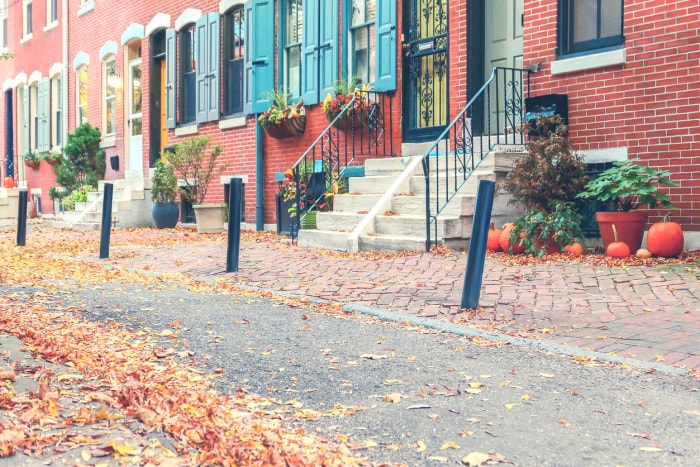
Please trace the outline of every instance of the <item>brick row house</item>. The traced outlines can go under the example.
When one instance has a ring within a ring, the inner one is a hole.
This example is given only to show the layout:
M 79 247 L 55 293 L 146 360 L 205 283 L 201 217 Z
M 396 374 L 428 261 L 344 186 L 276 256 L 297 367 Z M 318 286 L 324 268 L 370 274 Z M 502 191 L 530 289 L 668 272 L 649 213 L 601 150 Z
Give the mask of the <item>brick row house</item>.
M 5 150 L 3 170 L 40 200 L 42 213 L 54 212 L 47 193 L 54 182 L 48 164 L 30 170 L 21 162 L 25 153 L 60 148 L 69 132 L 84 121 L 100 129 L 108 163 L 105 180 L 148 178 L 155 161 L 171 146 L 191 135 L 207 135 L 223 147 L 225 170 L 208 192 L 209 201 L 223 201 L 225 184 L 234 176 L 244 182 L 244 222 L 257 229 L 274 227 L 280 215 L 276 200 L 282 175 L 320 138 L 330 123 L 320 107 L 339 80 L 355 76 L 381 99 L 381 138 L 347 134 L 337 139 L 343 148 L 352 148 L 357 165 L 371 158 L 403 159 L 409 143 L 433 142 L 489 79 L 493 67 L 524 70 L 518 111 L 525 112 L 524 97 L 566 96 L 571 142 L 590 164 L 605 164 L 631 157 L 670 171 L 680 186 L 670 191 L 678 211 L 673 215 L 687 233 L 686 245 L 700 244 L 700 210 L 694 157 L 700 148 L 700 9 L 696 0 L 669 2 L 661 0 L 404 0 L 299 0 L 199 1 L 190 3 L 92 0 L 0 0 L 2 50 L 16 54 L 13 59 L 0 61 L 0 81 L 3 85 L 0 143 Z M 256 118 L 271 106 L 270 92 L 279 89 L 288 90 L 294 100 L 303 99 L 307 122 L 302 136 L 275 140 L 263 131 Z

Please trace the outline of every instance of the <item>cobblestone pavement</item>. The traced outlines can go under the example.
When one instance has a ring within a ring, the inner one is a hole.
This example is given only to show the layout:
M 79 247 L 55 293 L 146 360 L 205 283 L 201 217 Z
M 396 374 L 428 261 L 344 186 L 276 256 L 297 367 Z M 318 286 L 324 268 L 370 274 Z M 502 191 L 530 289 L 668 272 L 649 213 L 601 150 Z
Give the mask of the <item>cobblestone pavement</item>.
M 241 285 L 258 287 L 303 297 L 314 297 L 342 303 L 368 306 L 394 312 L 478 326 L 539 340 L 691 369 L 700 369 L 700 266 L 693 264 L 669 264 L 650 266 L 608 267 L 576 262 L 508 266 L 490 257 L 486 260 L 478 311 L 460 309 L 466 269 L 466 255 L 456 252 L 449 255 L 422 254 L 374 259 L 294 246 L 279 240 L 241 243 L 238 273 L 226 273 L 226 235 L 215 235 L 204 241 L 168 247 L 142 248 L 120 242 L 118 234 L 113 237 L 109 262 L 117 266 L 160 272 L 183 273 L 199 279 L 218 279 Z

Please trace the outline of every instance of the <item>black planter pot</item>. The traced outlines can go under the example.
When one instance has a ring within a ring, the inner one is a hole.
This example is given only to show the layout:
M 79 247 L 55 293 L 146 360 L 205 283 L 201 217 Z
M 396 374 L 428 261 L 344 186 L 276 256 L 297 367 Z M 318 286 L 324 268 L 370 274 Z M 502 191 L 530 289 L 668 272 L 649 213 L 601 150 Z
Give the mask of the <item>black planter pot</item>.
M 178 221 L 180 212 L 179 209 L 179 203 L 175 202 L 162 204 L 154 203 L 152 209 L 152 216 L 155 226 L 160 229 L 165 228 L 172 228 L 176 226 Z

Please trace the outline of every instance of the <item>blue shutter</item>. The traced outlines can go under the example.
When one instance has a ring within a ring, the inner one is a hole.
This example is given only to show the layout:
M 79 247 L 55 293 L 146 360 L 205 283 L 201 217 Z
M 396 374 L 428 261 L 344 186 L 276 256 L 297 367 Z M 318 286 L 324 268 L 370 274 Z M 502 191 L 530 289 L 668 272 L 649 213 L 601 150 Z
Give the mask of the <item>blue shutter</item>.
M 196 50 L 195 54 L 196 66 L 196 123 L 219 120 L 219 52 L 220 48 L 219 25 L 219 13 L 209 13 L 198 20 L 196 24 Z
M 271 27 L 274 23 L 274 0 L 252 0 L 252 5 L 246 5 L 246 101 L 246 113 L 260 113 L 266 111 L 271 104 L 269 94 L 274 88 L 274 42 Z
M 338 26 L 339 20 L 338 5 L 338 1 L 318 0 L 320 5 L 319 18 L 318 16 L 319 26 L 319 87 L 320 91 L 318 100 L 323 100 L 328 93 L 333 91 L 338 80 Z M 313 22 L 304 24 L 315 24 Z
M 30 152 L 30 126 L 29 122 L 30 118 L 29 93 L 30 87 L 24 84 L 23 89 L 23 112 L 24 142 L 24 154 Z
M 166 128 L 171 129 L 176 127 L 176 50 L 176 40 L 177 34 L 174 29 L 167 29 L 165 32 L 166 70 L 165 87 L 166 102 L 165 103 Z
M 209 45 L 207 64 L 209 79 L 209 83 L 207 91 L 208 95 L 207 117 L 207 121 L 217 121 L 220 116 L 219 108 L 220 104 L 220 46 L 221 42 L 220 33 L 220 15 L 217 13 L 209 13 L 207 17 Z
M 207 17 L 206 15 L 199 18 L 196 23 L 196 48 L 195 52 L 196 90 L 196 123 L 202 123 L 207 121 L 208 94 L 207 89 L 209 84 L 207 76 L 208 72 L 208 66 L 207 62 L 208 56 L 208 26 Z
M 375 91 L 388 91 L 396 89 L 396 58 L 397 54 L 396 45 L 396 4 L 395 0 L 378 0 L 377 10 L 376 39 L 377 48 L 376 57 L 376 76 L 374 87 Z
M 301 70 L 302 78 L 302 99 L 306 105 L 314 104 L 319 102 L 318 79 L 318 57 L 317 53 L 318 39 L 318 0 L 308 0 L 303 3 L 303 21 L 302 60 L 302 66 Z
M 251 31 L 252 19 L 252 11 L 253 5 L 252 0 L 246 0 L 244 8 L 244 19 L 245 23 L 244 30 L 245 35 L 244 40 L 244 97 L 243 101 L 244 107 L 244 111 L 247 115 L 252 113 L 253 88 L 252 85 L 252 56 L 251 45 L 252 35 Z
M 50 150 L 50 129 L 49 120 L 50 98 L 50 80 L 46 77 L 38 84 L 37 95 L 38 99 L 37 106 L 37 138 L 38 142 L 37 146 L 37 150 L 42 152 Z

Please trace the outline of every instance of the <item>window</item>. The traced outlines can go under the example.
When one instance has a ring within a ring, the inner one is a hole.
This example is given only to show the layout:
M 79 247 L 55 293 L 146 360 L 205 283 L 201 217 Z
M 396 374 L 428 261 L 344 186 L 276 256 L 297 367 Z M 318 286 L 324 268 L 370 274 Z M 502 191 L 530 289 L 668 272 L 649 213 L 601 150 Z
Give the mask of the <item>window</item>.
M 33 31 L 32 30 L 32 0 L 23 0 L 23 37 L 27 37 L 31 35 Z
M 116 59 L 113 57 L 104 61 L 104 97 L 103 120 L 103 134 L 106 136 L 115 135 L 116 131 L 116 89 L 119 83 L 119 77 L 116 72 Z
M 351 65 L 352 75 L 356 76 L 362 83 L 374 83 L 375 79 L 376 38 L 375 33 L 376 7 L 376 0 L 352 0 L 352 8 L 350 34 Z
M 77 88 L 76 92 L 77 98 L 76 126 L 79 126 L 84 123 L 88 123 L 88 71 L 86 66 L 84 66 L 77 71 Z
M 58 0 L 46 0 L 47 7 L 46 14 L 46 24 L 49 25 L 55 22 L 57 22 L 58 18 Z
M 618 46 L 624 44 L 623 27 L 623 0 L 559 0 L 559 39 L 558 56 L 589 52 L 610 47 Z
M 38 145 L 39 144 L 38 137 L 39 133 L 37 129 L 39 121 L 38 114 L 38 87 L 37 83 L 29 84 L 27 97 L 28 99 L 29 131 L 29 139 L 28 150 L 33 152 L 37 151 Z
M 226 116 L 243 113 L 244 88 L 244 39 L 245 35 L 244 20 L 244 12 L 243 7 L 237 7 L 228 11 L 224 16 L 224 87 L 223 91 L 224 95 L 224 113 Z
M 179 82 L 180 117 L 179 122 L 183 124 L 195 123 L 196 95 L 196 64 L 195 60 L 196 40 L 196 26 L 193 24 L 189 24 L 180 31 L 180 84 Z
M 8 0 L 0 0 L 0 49 L 6 49 L 8 46 L 7 28 L 8 24 Z
M 304 25 L 303 20 L 303 9 L 302 0 L 287 0 L 286 19 L 286 39 L 284 49 L 284 54 L 283 81 L 285 90 L 289 92 L 293 97 L 297 97 L 301 96 L 301 55 Z

